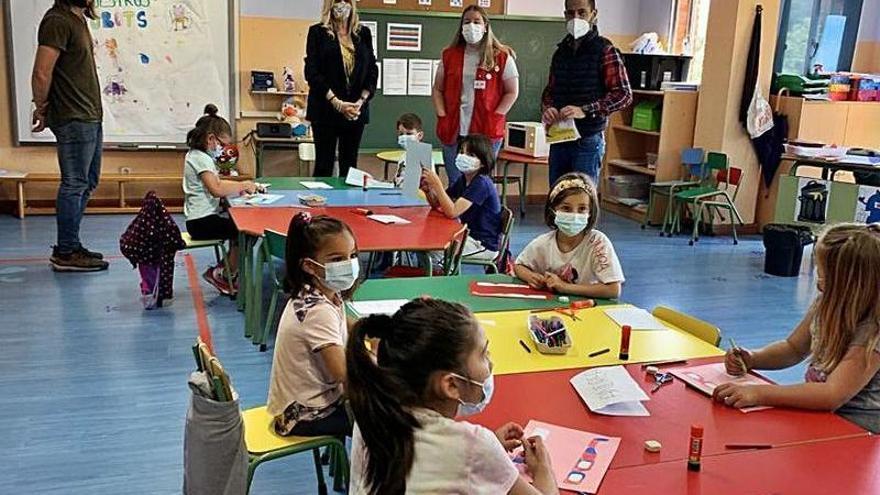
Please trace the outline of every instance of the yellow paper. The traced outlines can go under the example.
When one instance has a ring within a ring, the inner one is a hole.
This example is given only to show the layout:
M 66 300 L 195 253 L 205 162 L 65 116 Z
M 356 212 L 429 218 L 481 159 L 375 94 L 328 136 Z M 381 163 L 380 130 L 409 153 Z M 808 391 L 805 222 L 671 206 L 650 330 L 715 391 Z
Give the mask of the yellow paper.
M 570 333 L 573 345 L 565 355 L 547 355 L 539 353 L 531 339 L 527 325 L 528 311 L 481 313 L 482 318 L 496 321 L 496 326 L 483 326 L 489 341 L 489 348 L 494 366 L 494 374 L 499 375 L 529 372 L 535 372 L 643 362 L 720 356 L 725 353 L 720 349 L 664 322 L 671 329 L 667 331 L 632 331 L 628 361 L 619 360 L 620 328 L 603 310 L 613 307 L 627 307 L 627 305 L 605 306 L 577 311 L 580 321 L 573 321 L 570 317 L 548 312 L 541 317 L 556 315 L 561 317 Z M 610 352 L 590 359 L 587 354 L 609 347 Z M 533 352 L 527 353 L 520 344 L 519 339 L 528 344 Z

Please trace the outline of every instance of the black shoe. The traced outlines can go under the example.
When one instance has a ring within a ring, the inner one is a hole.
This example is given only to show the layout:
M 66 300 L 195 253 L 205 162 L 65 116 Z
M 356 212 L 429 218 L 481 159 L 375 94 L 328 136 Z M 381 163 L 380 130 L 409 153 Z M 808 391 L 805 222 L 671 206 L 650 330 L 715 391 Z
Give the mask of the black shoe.
M 109 263 L 102 260 L 89 257 L 79 251 L 75 251 L 69 254 L 61 254 L 56 247 L 50 259 L 50 263 L 54 271 L 61 272 L 91 272 L 102 271 L 108 269 Z
M 104 257 L 102 253 L 96 252 L 91 251 L 82 246 L 80 246 L 76 251 L 89 258 L 97 259 L 102 261 Z

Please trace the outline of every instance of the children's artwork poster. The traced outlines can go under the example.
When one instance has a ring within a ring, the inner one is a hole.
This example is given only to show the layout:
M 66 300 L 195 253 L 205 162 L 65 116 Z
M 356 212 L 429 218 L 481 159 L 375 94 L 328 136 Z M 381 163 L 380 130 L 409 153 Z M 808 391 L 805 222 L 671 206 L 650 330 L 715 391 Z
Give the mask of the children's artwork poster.
M 422 33 L 422 24 L 388 23 L 386 27 L 387 31 L 386 44 L 386 50 L 391 51 L 421 51 Z
M 712 364 L 702 365 L 671 369 L 670 372 L 690 386 L 711 397 L 716 387 L 725 383 L 735 383 L 741 385 L 765 385 L 769 383 L 765 380 L 752 374 L 747 374 L 740 376 L 735 376 L 727 374 L 724 363 L 714 363 Z M 740 411 L 747 413 L 771 408 L 767 406 L 755 406 L 753 407 L 740 408 Z
M 374 21 L 360 21 L 361 26 L 369 29 L 372 36 L 372 44 L 374 55 L 378 58 L 379 54 L 378 49 L 378 40 L 379 36 L 378 31 L 378 22 Z
M 829 204 L 829 199 L 831 187 L 831 183 L 828 181 L 810 178 L 800 178 L 797 186 L 794 219 L 797 222 L 802 222 L 820 224 L 826 223 Z
M 208 23 L 209 10 L 216 7 L 207 0 L 150 0 L 125 3 L 126 7 L 116 7 L 123 2 L 98 1 L 99 18 L 90 24 L 95 46 L 95 58 L 102 89 L 105 133 L 111 135 L 142 136 L 184 136 L 201 114 L 207 102 L 222 105 L 227 99 L 220 73 L 212 57 L 205 56 L 216 52 Z
M 538 436 L 542 438 L 550 456 L 558 488 L 581 493 L 596 494 L 599 487 L 619 447 L 621 439 L 589 432 L 576 430 L 537 421 L 531 419 L 524 429 L 525 438 Z M 524 478 L 531 481 L 525 469 L 525 462 L 522 449 L 517 449 L 512 454 L 513 461 Z
M 880 222 L 880 186 L 868 186 L 862 185 L 859 189 L 858 200 L 856 206 L 854 221 L 858 223 L 872 224 Z

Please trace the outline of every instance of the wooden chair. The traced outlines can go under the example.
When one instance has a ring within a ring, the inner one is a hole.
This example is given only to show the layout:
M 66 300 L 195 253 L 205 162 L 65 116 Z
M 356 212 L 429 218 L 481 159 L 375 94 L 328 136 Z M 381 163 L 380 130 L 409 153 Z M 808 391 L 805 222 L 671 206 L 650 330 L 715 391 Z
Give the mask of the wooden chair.
M 688 333 L 716 347 L 721 343 L 721 330 L 717 327 L 709 323 L 665 306 L 658 306 L 653 309 L 652 314 L 657 318 L 671 324 Z
M 328 493 L 323 471 L 320 449 L 327 447 L 329 456 L 331 474 L 334 478 L 334 490 L 341 491 L 348 483 L 349 470 L 348 459 L 343 440 L 330 436 L 311 437 L 281 436 L 274 432 L 274 419 L 267 411 L 265 406 L 259 406 L 242 411 L 242 419 L 244 424 L 245 440 L 249 460 L 248 465 L 247 485 L 249 491 L 256 468 L 263 463 L 304 452 L 312 452 L 318 484 L 318 493 L 324 495 Z M 219 361 L 199 338 L 194 348 L 197 367 L 201 370 L 207 371 L 210 379 L 219 381 L 220 385 L 217 391 L 219 400 L 228 401 L 233 399 L 229 378 Z
M 498 254 L 493 260 L 485 260 L 471 259 L 462 255 L 461 262 L 462 265 L 468 265 L 483 266 L 490 270 L 493 274 L 499 273 L 498 267 L 504 259 L 509 248 L 510 242 L 510 235 L 514 225 L 515 218 L 511 210 L 507 206 L 502 206 L 501 213 L 501 229 Z

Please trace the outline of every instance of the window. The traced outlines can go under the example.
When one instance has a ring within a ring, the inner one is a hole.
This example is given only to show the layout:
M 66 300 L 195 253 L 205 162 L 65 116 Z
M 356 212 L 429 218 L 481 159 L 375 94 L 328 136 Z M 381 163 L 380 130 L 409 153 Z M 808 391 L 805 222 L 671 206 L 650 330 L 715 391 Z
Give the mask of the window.
M 673 21 L 670 31 L 670 52 L 676 54 L 689 55 L 693 57 L 691 61 L 687 80 L 697 82 L 701 80 L 705 48 L 705 42 L 708 23 L 709 11 L 711 0 L 677 0 L 673 5 Z
M 819 67 L 823 72 L 846 71 L 850 70 L 857 37 L 863 0 L 783 0 L 780 30 L 777 45 L 774 69 L 778 72 L 798 74 L 809 74 Z

